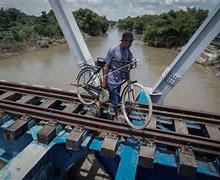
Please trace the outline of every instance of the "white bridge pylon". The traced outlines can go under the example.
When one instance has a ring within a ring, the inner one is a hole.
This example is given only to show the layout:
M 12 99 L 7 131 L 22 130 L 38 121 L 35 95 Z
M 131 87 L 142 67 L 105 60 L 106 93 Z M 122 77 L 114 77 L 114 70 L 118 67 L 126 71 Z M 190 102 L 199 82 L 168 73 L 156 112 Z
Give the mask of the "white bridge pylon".
M 69 46 L 74 57 L 74 58 L 78 65 L 80 69 L 85 65 L 83 64 L 89 64 L 93 65 L 94 61 L 89 51 L 80 31 L 72 12 L 69 8 L 67 3 L 66 0 L 49 0 L 49 2 L 57 19 L 62 31 Z

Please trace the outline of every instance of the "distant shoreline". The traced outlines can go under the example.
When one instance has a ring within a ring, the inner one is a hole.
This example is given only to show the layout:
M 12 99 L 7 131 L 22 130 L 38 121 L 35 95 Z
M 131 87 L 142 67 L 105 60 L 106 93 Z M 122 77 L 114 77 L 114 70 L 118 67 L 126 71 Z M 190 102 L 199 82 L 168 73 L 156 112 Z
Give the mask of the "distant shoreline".
M 20 46 L 18 51 L 13 52 L 12 53 L 10 48 L 8 51 L 7 53 L 7 51 L 3 52 L 0 53 L 0 60 L 4 60 L 12 57 L 19 56 L 19 55 L 34 51 L 38 51 L 43 49 L 48 48 L 52 46 L 57 46 L 66 43 L 66 40 L 64 38 L 54 39 L 49 38 L 46 40 L 40 40 L 35 44 L 28 45 L 26 42 L 26 44 L 24 43 L 17 44 L 17 46 Z
M 34 51 L 38 51 L 46 48 L 50 48 L 52 46 L 58 46 L 66 43 L 66 39 L 64 37 L 56 38 L 45 38 L 47 37 L 39 39 L 37 42 L 30 44 L 32 43 L 22 43 L 16 44 L 18 51 L 16 51 L 12 52 L 12 49 L 8 49 L 8 51 L 2 52 L 0 48 L 0 60 L 4 60 L 12 57 L 19 56 L 19 55 Z M 85 40 L 89 39 L 91 36 L 83 32 L 81 32 L 82 35 L 84 39 Z M 9 46 L 13 47 L 14 46 L 13 43 Z

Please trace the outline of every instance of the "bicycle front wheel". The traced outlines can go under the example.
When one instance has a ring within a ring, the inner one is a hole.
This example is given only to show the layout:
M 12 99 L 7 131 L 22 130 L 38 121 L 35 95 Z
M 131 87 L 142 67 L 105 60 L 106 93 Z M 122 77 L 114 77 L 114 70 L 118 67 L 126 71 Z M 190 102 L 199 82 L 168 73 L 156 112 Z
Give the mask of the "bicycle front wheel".
M 137 83 L 132 83 L 125 87 L 125 88 L 122 95 L 122 111 L 125 117 L 126 122 L 133 128 L 136 129 L 143 129 L 149 124 L 152 114 L 152 104 L 151 99 L 148 92 L 147 91 L 141 84 Z M 147 109 L 146 105 L 147 103 L 148 107 Z M 144 98 L 144 102 L 143 100 Z
M 78 74 L 77 79 L 77 95 L 79 99 L 82 103 L 86 105 L 90 105 L 94 103 L 98 98 L 99 93 L 101 85 L 101 81 L 100 76 L 96 69 L 94 68 L 85 68 Z

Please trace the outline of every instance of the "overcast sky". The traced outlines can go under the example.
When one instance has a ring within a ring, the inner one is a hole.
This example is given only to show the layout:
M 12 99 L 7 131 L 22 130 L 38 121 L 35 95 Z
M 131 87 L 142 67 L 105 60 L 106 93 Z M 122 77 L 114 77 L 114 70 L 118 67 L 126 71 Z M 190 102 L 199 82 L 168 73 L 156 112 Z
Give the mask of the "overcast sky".
M 106 15 L 108 19 L 115 20 L 129 16 L 136 16 L 146 14 L 159 14 L 163 12 L 169 11 L 171 9 L 186 9 L 186 7 L 196 7 L 210 10 L 211 12 L 220 0 L 65 0 L 69 2 L 69 6 L 73 11 L 80 8 L 87 8 L 91 9 L 101 15 Z M 5 8 L 12 7 L 19 9 L 27 14 L 36 15 L 40 15 L 42 11 L 47 11 L 51 9 L 48 0 L 0 0 L 0 6 Z

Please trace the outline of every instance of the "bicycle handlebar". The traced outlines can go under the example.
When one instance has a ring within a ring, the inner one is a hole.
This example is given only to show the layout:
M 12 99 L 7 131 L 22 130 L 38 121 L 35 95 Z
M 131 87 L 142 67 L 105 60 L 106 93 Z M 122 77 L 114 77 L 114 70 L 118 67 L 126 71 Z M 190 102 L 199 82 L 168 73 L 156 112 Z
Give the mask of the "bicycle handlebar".
M 136 68 L 137 66 L 137 61 L 138 63 L 137 59 L 133 59 L 130 61 L 122 61 L 119 59 L 113 59 L 114 61 L 118 61 L 118 62 L 126 64 L 125 63 L 127 64 L 123 66 L 122 69 L 124 68 L 128 68 L 125 70 L 130 70 Z M 105 58 L 99 57 L 98 56 L 96 63 L 95 61 L 95 65 L 101 67 L 101 68 L 104 67 L 105 63 Z

